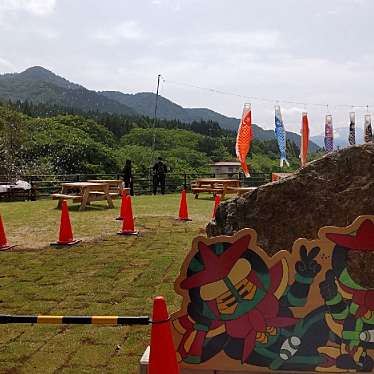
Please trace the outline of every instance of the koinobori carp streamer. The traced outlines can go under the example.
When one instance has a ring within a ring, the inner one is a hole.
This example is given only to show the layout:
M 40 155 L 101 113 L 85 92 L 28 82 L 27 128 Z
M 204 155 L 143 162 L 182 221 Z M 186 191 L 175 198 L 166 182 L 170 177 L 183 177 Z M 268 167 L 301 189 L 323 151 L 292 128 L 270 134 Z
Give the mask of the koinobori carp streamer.
M 355 145 L 356 144 L 355 129 L 355 112 L 350 112 L 350 119 L 349 136 L 348 138 L 350 146 L 351 145 Z
M 275 107 L 275 134 L 278 144 L 280 155 L 280 165 L 282 168 L 285 162 L 288 167 L 290 165 L 289 164 L 286 157 L 286 133 L 282 118 L 280 107 L 281 106 L 277 105 Z
M 325 140 L 324 138 L 325 148 L 326 152 L 332 152 L 333 150 L 333 132 L 332 115 L 326 115 L 325 120 Z
M 365 116 L 364 133 L 364 139 L 366 143 L 374 141 L 373 140 L 373 134 L 371 120 L 371 116 L 370 114 L 366 114 Z
M 251 142 L 253 138 L 253 134 L 251 112 L 251 104 L 249 103 L 244 104 L 243 112 L 238 131 L 237 135 L 236 146 L 236 154 L 238 159 L 241 163 L 242 168 L 244 173 L 246 177 L 250 176 L 246 162 L 246 158 L 250 148 Z
M 309 137 L 309 126 L 308 117 L 306 112 L 303 112 L 302 115 L 301 139 L 300 151 L 300 155 L 301 165 L 302 167 L 306 164 L 307 160 L 308 153 Z

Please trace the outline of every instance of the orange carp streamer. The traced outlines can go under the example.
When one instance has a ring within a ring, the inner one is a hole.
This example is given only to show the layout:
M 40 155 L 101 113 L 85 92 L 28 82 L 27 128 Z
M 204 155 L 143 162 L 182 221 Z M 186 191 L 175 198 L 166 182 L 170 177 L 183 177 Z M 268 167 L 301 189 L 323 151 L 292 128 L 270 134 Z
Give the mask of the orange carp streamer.
M 253 138 L 253 133 L 251 117 L 251 104 L 247 103 L 244 105 L 242 117 L 239 127 L 237 135 L 236 146 L 236 154 L 238 159 L 241 163 L 241 165 L 246 177 L 250 177 L 250 176 L 246 162 L 246 157 L 249 151 L 251 142 Z
M 301 137 L 300 154 L 301 166 L 304 167 L 304 166 L 307 162 L 308 153 L 309 137 L 309 130 L 308 117 L 306 112 L 303 112 L 302 117 Z

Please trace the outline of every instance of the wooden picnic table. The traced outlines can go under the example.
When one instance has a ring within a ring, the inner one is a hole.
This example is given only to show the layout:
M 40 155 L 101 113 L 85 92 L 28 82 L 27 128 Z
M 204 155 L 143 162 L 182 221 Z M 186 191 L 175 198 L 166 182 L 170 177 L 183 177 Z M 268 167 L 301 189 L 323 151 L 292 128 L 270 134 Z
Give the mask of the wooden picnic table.
M 81 203 L 79 210 L 83 210 L 93 201 L 106 200 L 108 204 L 109 208 L 114 208 L 113 202 L 109 192 L 109 185 L 106 183 L 80 182 L 70 182 L 66 183 L 62 183 L 61 193 L 52 194 L 52 198 L 56 200 L 57 198 L 59 201 L 57 207 L 61 209 L 62 201 L 66 199 L 71 199 L 75 203 Z
M 240 180 L 236 179 L 230 179 L 208 178 L 201 178 L 191 183 L 191 187 L 192 191 L 195 195 L 195 198 L 198 198 L 199 193 L 206 192 L 213 193 L 213 195 L 220 194 L 222 199 L 229 193 L 234 193 L 228 189 L 231 187 L 240 187 Z
M 103 180 L 89 180 L 86 182 L 95 183 L 107 183 L 109 186 L 109 193 L 112 198 L 112 199 L 122 195 L 123 187 L 123 181 L 121 180 L 105 179 L 101 179 Z

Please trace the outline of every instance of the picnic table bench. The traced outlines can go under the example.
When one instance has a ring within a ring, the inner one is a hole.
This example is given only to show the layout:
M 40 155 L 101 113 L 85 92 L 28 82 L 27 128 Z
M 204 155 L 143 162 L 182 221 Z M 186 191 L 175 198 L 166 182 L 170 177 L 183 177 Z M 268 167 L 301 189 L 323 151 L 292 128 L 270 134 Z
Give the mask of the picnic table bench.
M 10 200 L 20 199 L 24 200 L 28 199 L 29 201 L 31 197 L 31 184 L 25 181 L 18 180 L 18 181 L 14 183 L 10 182 L 5 182 L 0 181 L 0 197 L 5 197 Z
M 89 180 L 86 182 L 95 183 L 101 183 L 108 184 L 109 188 L 109 195 L 110 195 L 112 199 L 114 199 L 122 195 L 123 187 L 123 181 L 121 180 L 112 180 L 109 179 L 105 180 Z
M 61 208 L 63 200 L 67 199 L 71 199 L 73 203 L 81 203 L 79 210 L 83 210 L 93 201 L 106 200 L 108 204 L 109 208 L 114 208 L 113 202 L 111 197 L 109 193 L 109 185 L 106 183 L 78 182 L 70 182 L 66 183 L 62 183 L 61 193 L 56 193 L 51 195 L 53 200 L 59 200 L 57 207 Z
M 197 200 L 199 193 L 206 192 L 214 194 L 212 195 L 221 194 L 222 200 L 226 194 L 231 193 L 236 193 L 229 190 L 229 187 L 240 187 L 240 181 L 236 179 L 228 179 L 206 178 L 202 178 L 195 181 L 191 182 L 191 189 L 194 194 Z

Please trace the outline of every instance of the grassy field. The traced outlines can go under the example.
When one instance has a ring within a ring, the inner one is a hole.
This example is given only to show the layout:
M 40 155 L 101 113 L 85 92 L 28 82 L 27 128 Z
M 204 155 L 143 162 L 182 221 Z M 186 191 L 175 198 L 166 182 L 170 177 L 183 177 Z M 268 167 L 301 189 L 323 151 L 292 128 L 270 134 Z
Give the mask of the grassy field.
M 178 213 L 179 195 L 143 196 L 133 198 L 133 206 L 137 227 L 141 232 L 141 237 L 126 237 L 114 235 L 122 224 L 114 219 L 118 214 L 119 200 L 116 204 L 116 209 L 106 209 L 104 203 L 99 203 L 80 213 L 73 205 L 70 212 L 75 238 L 84 239 L 80 245 L 66 249 L 54 249 L 48 245 L 57 239 L 60 213 L 56 208 L 56 201 L 0 203 L 0 213 L 3 218 L 9 242 L 18 246 L 12 251 L 0 252 L 0 313 L 4 314 L 109 315 L 150 315 L 153 297 L 160 294 L 166 297 L 170 313 L 178 309 L 180 301 L 173 291 L 173 284 L 185 255 L 190 249 L 192 238 L 203 233 L 212 213 L 213 201 L 188 197 L 189 211 L 192 222 L 181 222 L 174 220 Z M 149 327 L 135 327 L 16 325 L 2 325 L 0 329 L 0 373 L 137 373 L 139 359 L 148 343 Z

